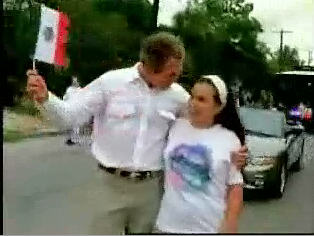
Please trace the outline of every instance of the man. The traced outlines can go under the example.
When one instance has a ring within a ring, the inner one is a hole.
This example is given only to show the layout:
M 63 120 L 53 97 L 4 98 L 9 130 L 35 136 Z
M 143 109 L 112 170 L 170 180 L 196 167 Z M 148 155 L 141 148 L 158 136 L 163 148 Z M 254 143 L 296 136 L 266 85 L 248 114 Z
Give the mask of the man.
M 178 38 L 171 34 L 162 32 L 147 37 L 143 42 L 140 53 L 140 62 L 132 67 L 107 72 L 89 84 L 67 102 L 62 101 L 48 91 L 43 78 L 34 71 L 27 71 L 28 79 L 27 89 L 36 101 L 40 103 L 45 111 L 65 125 L 78 125 L 84 123 L 93 115 L 94 119 L 92 152 L 97 160 L 102 171 L 106 189 L 104 198 L 111 200 L 108 202 L 104 202 L 102 215 L 96 218 L 92 227 L 92 234 L 122 234 L 127 227 L 128 233 L 151 233 L 158 212 L 162 190 L 160 182 L 162 175 L 162 163 L 161 159 L 170 124 L 186 105 L 189 97 L 188 93 L 179 85 L 175 83 L 181 73 L 185 52 L 183 44 Z M 232 156 L 239 167 L 244 165 L 246 155 L 245 146 L 242 150 Z

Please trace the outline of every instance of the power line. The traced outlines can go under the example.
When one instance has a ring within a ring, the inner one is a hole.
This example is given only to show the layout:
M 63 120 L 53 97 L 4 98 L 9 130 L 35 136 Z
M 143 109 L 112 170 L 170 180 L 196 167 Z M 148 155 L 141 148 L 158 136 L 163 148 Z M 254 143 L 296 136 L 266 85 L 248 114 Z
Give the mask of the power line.
M 313 58 L 312 57 L 312 51 L 309 50 L 308 53 L 308 65 L 309 67 L 311 63 Z
M 290 31 L 281 29 L 280 31 L 273 31 L 273 33 L 280 33 L 280 52 L 282 52 L 283 46 L 283 34 L 286 33 L 293 33 L 293 31 Z
M 280 47 L 279 62 L 279 68 L 281 72 L 282 66 L 282 60 L 283 44 L 283 34 L 286 33 L 293 33 L 293 31 L 290 31 L 281 29 L 280 31 L 273 31 L 273 33 L 280 33 Z

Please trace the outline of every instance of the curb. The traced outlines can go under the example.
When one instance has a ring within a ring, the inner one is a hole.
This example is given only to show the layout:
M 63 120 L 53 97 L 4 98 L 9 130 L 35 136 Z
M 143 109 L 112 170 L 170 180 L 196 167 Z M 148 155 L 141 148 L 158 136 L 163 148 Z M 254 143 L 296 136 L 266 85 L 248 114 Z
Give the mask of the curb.
M 45 131 L 40 131 L 34 132 L 34 133 L 27 136 L 27 137 L 31 137 L 46 136 L 60 135 L 68 133 L 66 132 L 68 131 L 58 130 L 43 130 Z
M 54 136 L 63 135 L 67 133 L 67 131 L 60 130 L 56 130 L 50 129 L 52 130 L 40 130 L 30 134 L 25 135 L 21 135 L 21 137 L 17 140 L 20 141 L 24 139 L 30 138 L 47 137 Z M 4 143 L 10 143 L 13 141 L 4 140 Z M 11 130 L 9 131 L 14 132 L 19 133 L 19 132 L 15 130 Z M 15 142 L 14 140 L 13 142 Z

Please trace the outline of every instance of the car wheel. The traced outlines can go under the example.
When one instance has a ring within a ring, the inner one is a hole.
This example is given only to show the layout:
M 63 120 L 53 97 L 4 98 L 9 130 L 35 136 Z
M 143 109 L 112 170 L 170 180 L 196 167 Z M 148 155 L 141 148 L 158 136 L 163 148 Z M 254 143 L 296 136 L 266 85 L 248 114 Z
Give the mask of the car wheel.
M 281 164 L 279 170 L 278 168 L 278 173 L 276 182 L 274 192 L 274 196 L 278 198 L 280 198 L 282 197 L 285 190 L 287 178 L 287 169 L 285 164 Z
M 304 169 L 305 165 L 303 155 L 301 155 L 296 162 L 294 168 L 295 171 L 302 171 L 300 170 Z

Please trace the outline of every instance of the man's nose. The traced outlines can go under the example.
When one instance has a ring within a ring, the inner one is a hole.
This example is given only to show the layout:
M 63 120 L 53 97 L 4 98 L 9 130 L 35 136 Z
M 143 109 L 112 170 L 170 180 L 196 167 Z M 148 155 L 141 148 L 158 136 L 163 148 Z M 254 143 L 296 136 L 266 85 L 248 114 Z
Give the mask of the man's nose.
M 175 80 L 177 80 L 179 78 L 180 74 L 178 72 L 174 71 L 171 73 L 171 77 Z
M 176 77 L 177 75 L 176 71 L 171 71 L 170 77 L 171 76 L 172 77 Z

